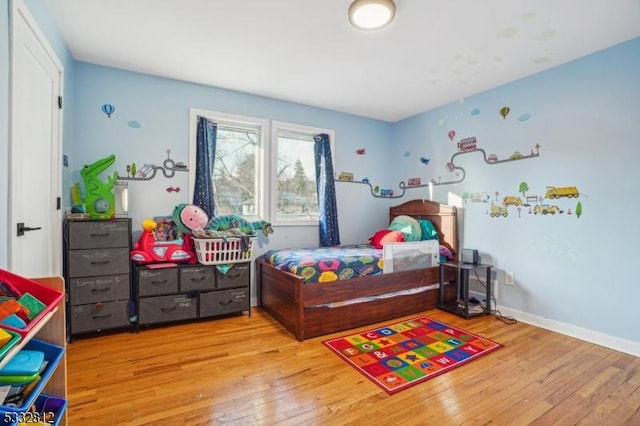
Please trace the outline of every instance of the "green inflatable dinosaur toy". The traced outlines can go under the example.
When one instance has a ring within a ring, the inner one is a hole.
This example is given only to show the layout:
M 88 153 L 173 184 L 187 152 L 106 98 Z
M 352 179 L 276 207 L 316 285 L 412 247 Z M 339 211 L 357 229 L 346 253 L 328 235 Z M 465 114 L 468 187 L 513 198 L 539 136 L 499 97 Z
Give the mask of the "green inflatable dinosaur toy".
M 80 173 L 84 181 L 85 187 L 85 204 L 88 217 L 94 219 L 107 219 L 113 217 L 115 213 L 115 200 L 113 188 L 118 177 L 117 171 L 112 175 L 108 176 L 106 184 L 98 177 L 115 162 L 115 155 L 112 154 L 91 164 L 84 166 Z
M 206 231 L 227 231 L 237 229 L 243 234 L 248 235 L 255 235 L 256 230 L 261 230 L 264 235 L 267 236 L 273 232 L 273 228 L 269 222 L 263 220 L 252 222 L 250 222 L 238 215 L 221 215 L 223 216 L 218 216 L 210 220 L 205 228 Z

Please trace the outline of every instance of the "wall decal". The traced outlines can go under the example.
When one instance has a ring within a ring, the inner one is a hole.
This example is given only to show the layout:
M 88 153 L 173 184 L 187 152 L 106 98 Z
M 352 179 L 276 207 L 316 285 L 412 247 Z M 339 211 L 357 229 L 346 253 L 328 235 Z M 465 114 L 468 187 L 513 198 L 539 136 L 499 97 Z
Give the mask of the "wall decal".
M 114 112 L 115 110 L 115 108 L 113 105 L 109 104 L 103 104 L 101 107 L 102 112 L 106 114 L 109 119 Z
M 448 136 L 452 142 L 456 134 L 455 130 L 451 130 L 448 132 Z
M 417 177 L 415 178 L 409 178 L 407 182 L 407 185 L 410 187 L 417 186 L 421 184 L 421 178 Z
M 430 161 L 430 159 L 425 157 L 421 157 L 420 159 L 421 163 L 426 164 L 424 165 L 428 165 Z
M 359 148 L 361 149 L 357 149 L 356 152 L 357 155 L 365 155 L 365 148 Z
M 341 181 L 353 182 L 354 180 L 354 174 L 350 172 L 341 172 L 338 176 L 338 180 Z
M 500 114 L 505 120 L 510 111 L 510 108 L 506 106 L 502 107 L 499 112 L 501 113 Z
M 134 128 L 136 129 L 141 127 L 141 125 L 138 121 L 134 120 L 127 122 L 127 125 L 132 128 Z
M 166 191 L 170 193 L 172 192 L 176 193 L 180 192 L 180 187 L 168 187 L 167 186 Z
M 157 166 L 153 164 L 146 164 L 139 171 L 134 163 L 126 166 L 127 173 L 127 177 L 118 176 L 118 180 L 150 180 L 155 178 L 157 171 L 161 170 L 163 174 L 166 178 L 173 178 L 176 171 L 188 172 L 188 167 L 183 163 L 172 160 L 170 156 L 171 150 L 167 148 L 167 159 L 164 160 L 162 166 Z
M 528 120 L 532 117 L 528 114 L 524 114 L 518 117 L 518 121 L 523 122 Z
M 474 108 L 470 113 L 470 114 L 476 116 L 474 115 L 478 115 L 480 114 L 480 110 L 478 108 Z
M 404 153 L 404 157 L 409 157 L 411 155 L 409 151 L 407 151 Z

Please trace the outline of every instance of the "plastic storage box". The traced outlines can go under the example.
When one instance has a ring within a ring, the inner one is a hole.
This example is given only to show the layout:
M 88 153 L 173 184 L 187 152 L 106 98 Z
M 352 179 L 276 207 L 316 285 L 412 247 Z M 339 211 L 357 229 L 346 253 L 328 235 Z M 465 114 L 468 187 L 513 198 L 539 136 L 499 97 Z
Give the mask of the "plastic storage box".
M 42 319 L 54 309 L 63 298 L 63 292 L 43 285 L 34 281 L 7 271 L 0 268 L 0 281 L 6 284 L 13 291 L 20 296 L 27 292 L 47 306 L 40 313 L 27 324 L 25 328 L 18 328 L 5 324 L 0 324 L 0 326 L 6 330 L 10 330 L 18 333 L 23 337 L 27 335 L 39 324 Z
M 0 424 L 2 424 L 3 419 L 10 416 L 4 416 L 5 412 L 11 413 L 20 412 L 24 413 L 33 405 L 62 359 L 64 354 L 64 348 L 46 342 L 38 339 L 33 339 L 24 346 L 24 349 L 43 352 L 45 361 L 48 361 L 46 368 L 40 374 L 40 379 L 35 386 L 19 405 L 11 403 L 2 402 L 0 405 Z

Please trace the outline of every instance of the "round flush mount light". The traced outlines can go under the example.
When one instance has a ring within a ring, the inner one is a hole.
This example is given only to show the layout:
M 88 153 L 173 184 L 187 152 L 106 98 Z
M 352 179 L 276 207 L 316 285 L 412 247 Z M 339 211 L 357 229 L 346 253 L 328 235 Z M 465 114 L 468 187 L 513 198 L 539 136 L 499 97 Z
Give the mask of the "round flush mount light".
M 360 29 L 369 30 L 381 28 L 387 25 L 393 20 L 395 13 L 395 3 L 391 0 L 355 0 L 349 8 L 348 12 L 350 21 L 353 26 Z

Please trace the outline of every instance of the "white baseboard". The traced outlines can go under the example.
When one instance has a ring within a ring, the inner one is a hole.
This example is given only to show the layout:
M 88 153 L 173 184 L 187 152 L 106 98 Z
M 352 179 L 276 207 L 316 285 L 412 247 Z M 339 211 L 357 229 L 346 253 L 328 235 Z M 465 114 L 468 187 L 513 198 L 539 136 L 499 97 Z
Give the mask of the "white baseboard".
M 585 341 L 639 357 L 640 355 L 640 343 L 631 341 L 569 324 L 537 316 L 532 314 L 511 309 L 498 305 L 498 309 L 502 315 L 510 316 L 519 321 L 542 328 Z

